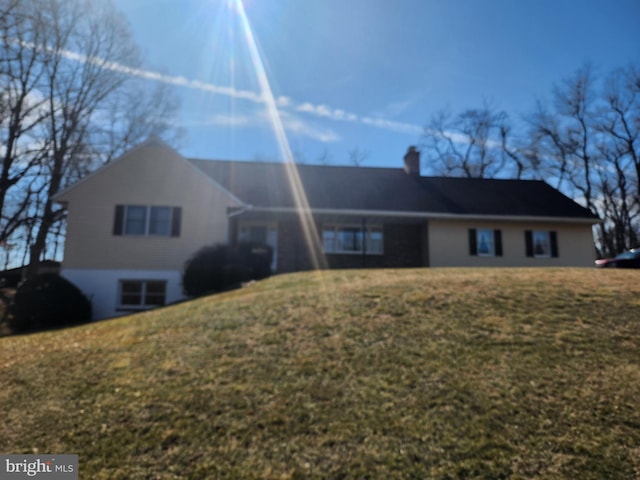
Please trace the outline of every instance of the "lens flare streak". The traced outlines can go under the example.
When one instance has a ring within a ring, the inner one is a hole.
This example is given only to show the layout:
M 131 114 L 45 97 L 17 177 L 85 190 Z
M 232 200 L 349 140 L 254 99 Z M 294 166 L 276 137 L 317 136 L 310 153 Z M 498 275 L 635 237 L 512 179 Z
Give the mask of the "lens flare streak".
M 289 185 L 294 198 L 296 209 L 310 257 L 314 269 L 326 268 L 326 260 L 322 252 L 319 235 L 311 213 L 307 197 L 300 179 L 299 173 L 294 161 L 293 157 L 285 131 L 269 81 L 261 59 L 253 33 L 241 0 L 235 0 L 235 6 L 238 13 L 251 58 L 257 77 L 262 99 L 266 106 L 268 114 L 276 139 L 280 153 L 285 162 L 285 169 Z

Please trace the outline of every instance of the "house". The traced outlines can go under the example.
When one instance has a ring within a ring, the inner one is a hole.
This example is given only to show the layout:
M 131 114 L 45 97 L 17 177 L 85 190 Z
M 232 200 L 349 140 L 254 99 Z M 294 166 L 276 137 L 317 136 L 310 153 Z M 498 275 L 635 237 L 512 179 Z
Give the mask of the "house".
M 544 182 L 537 181 L 428 177 L 420 176 L 420 153 L 411 147 L 397 168 L 373 168 L 187 159 L 158 139 L 150 139 L 59 194 L 56 199 L 69 210 L 62 275 L 82 289 L 92 300 L 95 318 L 104 318 L 182 300 L 181 276 L 186 260 L 203 245 L 243 241 L 263 241 L 274 247 L 273 271 L 278 273 L 318 268 L 358 268 L 480 266 L 592 266 L 595 254 L 591 226 L 599 220 L 585 209 Z

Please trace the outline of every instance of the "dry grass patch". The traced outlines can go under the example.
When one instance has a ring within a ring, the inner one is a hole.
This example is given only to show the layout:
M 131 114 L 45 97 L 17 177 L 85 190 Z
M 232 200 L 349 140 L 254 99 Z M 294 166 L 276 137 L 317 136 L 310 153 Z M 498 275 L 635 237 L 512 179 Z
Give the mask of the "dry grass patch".
M 125 479 L 148 478 L 530 478 L 632 479 L 640 476 L 640 414 L 636 406 L 640 393 L 638 272 L 559 269 L 432 270 L 349 271 L 306 273 L 276 277 L 244 289 L 140 315 L 53 332 L 0 339 L 0 396 L 7 421 L 0 428 L 0 450 L 13 453 L 28 452 L 79 453 L 83 478 Z

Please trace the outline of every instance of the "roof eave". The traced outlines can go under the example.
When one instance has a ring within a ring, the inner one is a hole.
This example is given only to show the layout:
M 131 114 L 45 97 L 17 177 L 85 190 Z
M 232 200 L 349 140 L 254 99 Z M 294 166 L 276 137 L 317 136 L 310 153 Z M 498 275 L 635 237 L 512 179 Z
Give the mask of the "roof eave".
M 270 213 L 307 214 L 363 216 L 372 216 L 421 219 L 482 220 L 516 221 L 533 222 L 548 222 L 597 224 L 603 221 L 597 218 L 581 217 L 569 217 L 547 216 L 523 215 L 476 214 L 461 214 L 433 212 L 396 211 L 384 210 L 350 209 L 312 208 L 304 209 L 292 207 L 270 207 L 248 206 L 246 211 Z

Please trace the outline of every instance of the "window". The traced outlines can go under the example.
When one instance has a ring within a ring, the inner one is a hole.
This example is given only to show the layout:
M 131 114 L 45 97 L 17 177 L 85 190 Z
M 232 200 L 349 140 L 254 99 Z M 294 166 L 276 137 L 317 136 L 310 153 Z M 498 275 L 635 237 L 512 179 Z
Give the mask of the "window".
M 166 286 L 167 282 L 164 280 L 120 280 L 120 299 L 119 303 L 121 307 L 128 308 L 141 308 L 165 305 L 166 301 Z
M 124 229 L 124 233 L 128 235 L 144 235 L 146 230 L 147 216 L 147 208 L 139 206 L 127 206 L 125 212 Z
M 369 229 L 369 235 L 367 245 L 367 252 L 377 254 L 383 254 L 383 235 L 382 228 L 378 227 L 373 228 Z
M 345 252 L 352 252 L 357 253 L 363 251 L 363 243 L 364 237 L 363 233 L 359 228 L 349 227 L 344 227 L 336 230 L 335 245 L 334 247 L 336 251 Z
M 553 231 L 525 231 L 525 244 L 527 257 L 543 258 L 558 257 L 557 233 Z
M 239 232 L 239 241 L 243 242 L 260 243 L 267 244 L 269 239 L 268 232 L 269 234 L 269 226 L 262 224 L 247 224 L 245 225 L 241 225 Z
M 113 231 L 114 235 L 135 235 L 166 236 L 179 237 L 181 224 L 181 207 L 157 206 L 125 205 L 117 205 L 115 211 L 114 226 Z
M 149 234 L 152 235 L 158 235 L 169 236 L 171 231 L 171 223 L 172 209 L 169 207 L 150 207 Z
M 482 229 L 469 229 L 469 247 L 470 255 L 475 256 L 485 256 L 489 257 L 498 256 L 502 256 L 502 239 L 500 230 Z
M 324 225 L 322 232 L 322 237 L 323 249 L 325 253 L 335 253 L 356 254 L 360 253 L 375 254 L 379 255 L 383 253 L 383 230 L 381 226 L 350 226 Z

